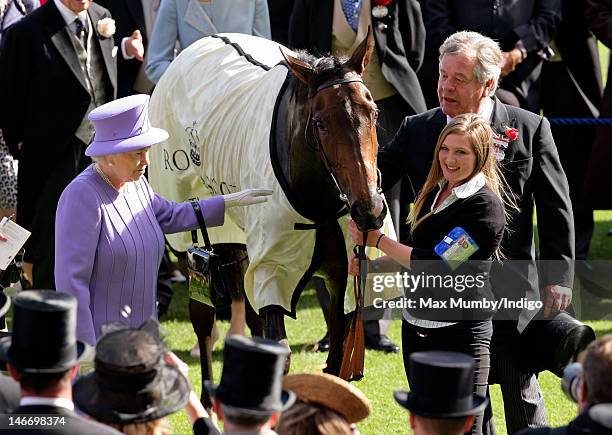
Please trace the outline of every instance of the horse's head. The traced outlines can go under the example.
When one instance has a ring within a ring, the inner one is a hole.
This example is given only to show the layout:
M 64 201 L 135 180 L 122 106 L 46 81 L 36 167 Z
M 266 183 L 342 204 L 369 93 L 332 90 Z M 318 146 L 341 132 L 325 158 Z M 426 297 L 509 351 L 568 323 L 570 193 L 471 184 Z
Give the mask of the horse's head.
M 378 147 L 376 132 L 377 107 L 371 94 L 361 80 L 361 75 L 368 63 L 374 47 L 374 41 L 371 28 L 368 34 L 349 59 L 345 61 L 330 57 L 313 60 L 310 64 L 283 52 L 287 65 L 297 78 L 308 86 L 309 98 L 305 108 L 307 118 L 306 131 L 307 138 L 318 150 L 325 166 L 335 180 L 343 200 L 347 201 L 351 216 L 361 230 L 366 231 L 380 228 L 387 211 L 379 191 L 379 175 L 376 164 Z

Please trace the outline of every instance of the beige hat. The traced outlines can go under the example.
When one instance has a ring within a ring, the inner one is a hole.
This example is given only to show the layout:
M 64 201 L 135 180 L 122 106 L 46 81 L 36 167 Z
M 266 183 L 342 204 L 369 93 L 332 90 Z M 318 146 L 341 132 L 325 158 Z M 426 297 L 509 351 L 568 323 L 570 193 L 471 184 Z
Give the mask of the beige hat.
M 356 423 L 368 417 L 371 412 L 371 405 L 369 399 L 358 389 L 342 379 L 332 375 L 321 373 L 303 373 L 299 374 L 290 374 L 284 377 L 283 388 L 293 391 L 296 395 L 298 400 L 319 404 L 336 412 L 345 418 L 349 424 Z

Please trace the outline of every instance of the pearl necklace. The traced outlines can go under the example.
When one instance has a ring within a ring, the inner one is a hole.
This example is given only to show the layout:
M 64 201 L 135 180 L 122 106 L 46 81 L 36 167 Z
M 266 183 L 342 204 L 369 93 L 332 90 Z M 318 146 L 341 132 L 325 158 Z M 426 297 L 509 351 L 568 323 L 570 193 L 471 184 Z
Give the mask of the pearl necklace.
M 119 192 L 119 189 L 116 188 L 109 178 L 101 169 L 97 163 L 93 166 L 94 169 L 101 178 L 114 190 Z

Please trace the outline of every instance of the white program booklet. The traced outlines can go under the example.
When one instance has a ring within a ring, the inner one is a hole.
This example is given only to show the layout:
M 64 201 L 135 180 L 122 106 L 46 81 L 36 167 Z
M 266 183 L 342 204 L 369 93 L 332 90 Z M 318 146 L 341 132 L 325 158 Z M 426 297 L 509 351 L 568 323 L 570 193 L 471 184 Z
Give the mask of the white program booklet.
M 5 270 L 30 236 L 31 233 L 11 220 L 5 217 L 0 222 L 0 231 L 8 240 L 4 241 L 0 241 L 0 269 Z

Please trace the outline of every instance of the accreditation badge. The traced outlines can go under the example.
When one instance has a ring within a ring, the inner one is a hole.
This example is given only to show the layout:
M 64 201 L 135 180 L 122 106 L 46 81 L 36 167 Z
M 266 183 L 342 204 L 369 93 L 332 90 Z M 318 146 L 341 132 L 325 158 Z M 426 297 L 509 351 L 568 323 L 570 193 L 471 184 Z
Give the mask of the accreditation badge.
M 453 270 L 466 261 L 480 248 L 477 244 L 465 230 L 460 227 L 456 227 L 448 233 L 439 244 L 435 246 L 434 250 L 449 266 Z
M 501 133 L 493 132 L 493 136 L 494 156 L 498 162 L 502 161 L 505 157 L 505 152 L 510 142 L 510 138 Z

